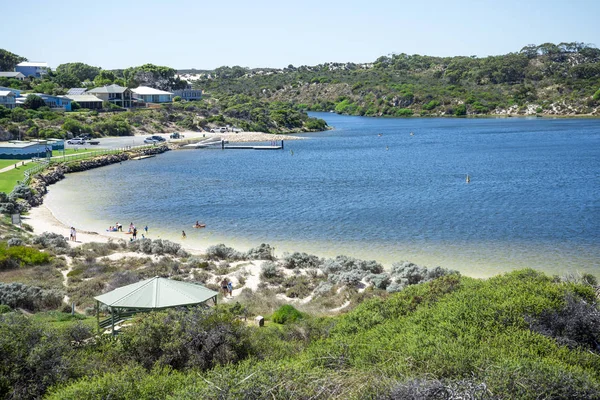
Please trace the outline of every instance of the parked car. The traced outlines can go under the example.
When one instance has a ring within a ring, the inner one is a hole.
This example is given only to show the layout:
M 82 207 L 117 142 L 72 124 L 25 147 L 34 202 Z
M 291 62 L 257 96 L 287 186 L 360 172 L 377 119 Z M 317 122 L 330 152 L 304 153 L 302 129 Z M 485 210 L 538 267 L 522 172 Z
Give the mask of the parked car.
M 80 138 L 72 138 L 74 139 L 69 139 L 67 142 L 67 144 L 76 145 L 81 145 L 85 144 L 85 140 Z
M 96 139 L 91 139 L 93 140 L 89 140 L 88 143 L 88 144 L 93 145 L 99 145 L 100 143 L 100 141 Z
M 159 141 L 154 140 L 152 137 L 147 137 L 144 141 L 144 143 L 149 144 L 155 144 Z
M 164 137 L 156 135 L 151 136 L 151 138 L 158 142 L 162 142 L 167 140 Z
M 243 132 L 243 129 L 237 128 L 233 128 L 232 131 L 234 133 L 239 133 Z
M 228 131 L 226 127 L 218 127 L 220 128 L 216 128 L 210 129 L 210 132 L 215 133 L 224 133 Z
M 183 136 L 179 134 L 181 133 L 175 132 L 170 135 L 171 140 L 172 139 L 178 139 L 182 137 Z

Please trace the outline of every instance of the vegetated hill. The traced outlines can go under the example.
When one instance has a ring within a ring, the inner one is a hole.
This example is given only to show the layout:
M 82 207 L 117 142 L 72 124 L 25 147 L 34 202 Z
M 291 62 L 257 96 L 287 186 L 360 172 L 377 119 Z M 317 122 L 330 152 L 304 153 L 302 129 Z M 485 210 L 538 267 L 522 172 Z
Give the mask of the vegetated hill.
M 65 138 L 68 131 L 74 135 L 89 134 L 95 137 L 110 136 L 126 136 L 138 133 L 157 133 L 181 130 L 202 131 L 218 126 L 231 125 L 247 131 L 258 131 L 268 133 L 281 133 L 319 131 L 327 129 L 327 125 L 324 120 L 310 117 L 303 111 L 285 102 L 269 102 L 239 95 L 233 96 L 222 95 L 219 99 L 213 98 L 206 98 L 198 101 L 169 103 L 153 109 L 142 108 L 119 112 L 99 112 L 82 109 L 77 112 L 61 112 L 51 111 L 45 106 L 37 110 L 25 109 L 20 107 L 10 110 L 0 106 L 0 140 L 9 140 L 19 138 Z
M 380 57 L 371 64 L 335 63 L 295 67 L 291 65 L 283 69 L 247 69 L 240 67 L 220 67 L 211 72 L 198 74 L 194 82 L 197 87 L 213 93 L 240 93 L 269 100 L 290 101 L 305 109 L 317 111 L 334 111 L 345 114 L 376 116 L 444 115 L 509 114 L 600 115 L 600 51 L 591 44 L 573 43 L 529 45 L 514 53 L 480 58 L 474 56 L 440 57 L 400 54 Z

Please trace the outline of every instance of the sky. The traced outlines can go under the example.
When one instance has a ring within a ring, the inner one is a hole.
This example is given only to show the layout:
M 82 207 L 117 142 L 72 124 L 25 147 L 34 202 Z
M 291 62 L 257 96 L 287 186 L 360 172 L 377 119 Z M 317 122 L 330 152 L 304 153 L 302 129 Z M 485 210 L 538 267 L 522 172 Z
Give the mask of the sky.
M 313 65 L 328 62 L 371 62 L 383 55 L 404 53 L 437 56 L 475 55 L 480 57 L 516 52 L 528 44 L 571 42 L 575 41 L 600 45 L 600 0 L 411 0 L 331 1 L 327 0 L 279 1 L 266 0 L 192 1 L 141 0 L 63 1 L 29 0 L 26 7 L 15 1 L 3 2 L 0 12 L 3 16 L 0 26 L 0 47 L 34 61 L 46 61 L 52 69 L 66 62 L 81 62 L 106 69 L 125 68 L 149 63 L 181 69 L 213 69 L 220 66 L 264 67 L 281 68 L 288 66 Z

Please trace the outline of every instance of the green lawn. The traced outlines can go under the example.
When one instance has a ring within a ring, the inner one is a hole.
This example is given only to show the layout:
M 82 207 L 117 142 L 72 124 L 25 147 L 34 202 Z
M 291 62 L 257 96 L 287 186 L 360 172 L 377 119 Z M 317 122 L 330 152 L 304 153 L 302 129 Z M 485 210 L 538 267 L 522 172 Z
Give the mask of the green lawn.
M 11 159 L 0 159 L 0 169 L 4 168 L 8 166 L 16 163 L 21 161 L 23 160 Z
M 17 182 L 23 180 L 25 171 L 35 167 L 39 164 L 33 163 L 29 163 L 24 166 L 17 169 L 13 169 L 4 173 L 0 173 L 0 191 L 7 193 L 10 193 L 13 189 Z

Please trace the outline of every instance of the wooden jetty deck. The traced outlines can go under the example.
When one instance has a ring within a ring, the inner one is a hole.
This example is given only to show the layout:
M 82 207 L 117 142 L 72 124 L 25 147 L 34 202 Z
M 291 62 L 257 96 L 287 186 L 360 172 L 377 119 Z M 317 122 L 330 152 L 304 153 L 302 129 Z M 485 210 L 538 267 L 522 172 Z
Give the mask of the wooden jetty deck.
M 210 138 L 212 139 L 201 141 L 201 142 L 189 144 L 181 147 L 187 149 L 195 149 L 210 148 L 214 149 L 219 147 L 224 150 L 227 149 L 234 149 L 239 150 L 243 149 L 260 150 L 284 150 L 284 142 L 282 139 L 280 145 L 275 144 L 269 145 L 260 145 L 240 144 L 228 145 L 229 142 L 221 139 L 215 141 L 215 138 Z

